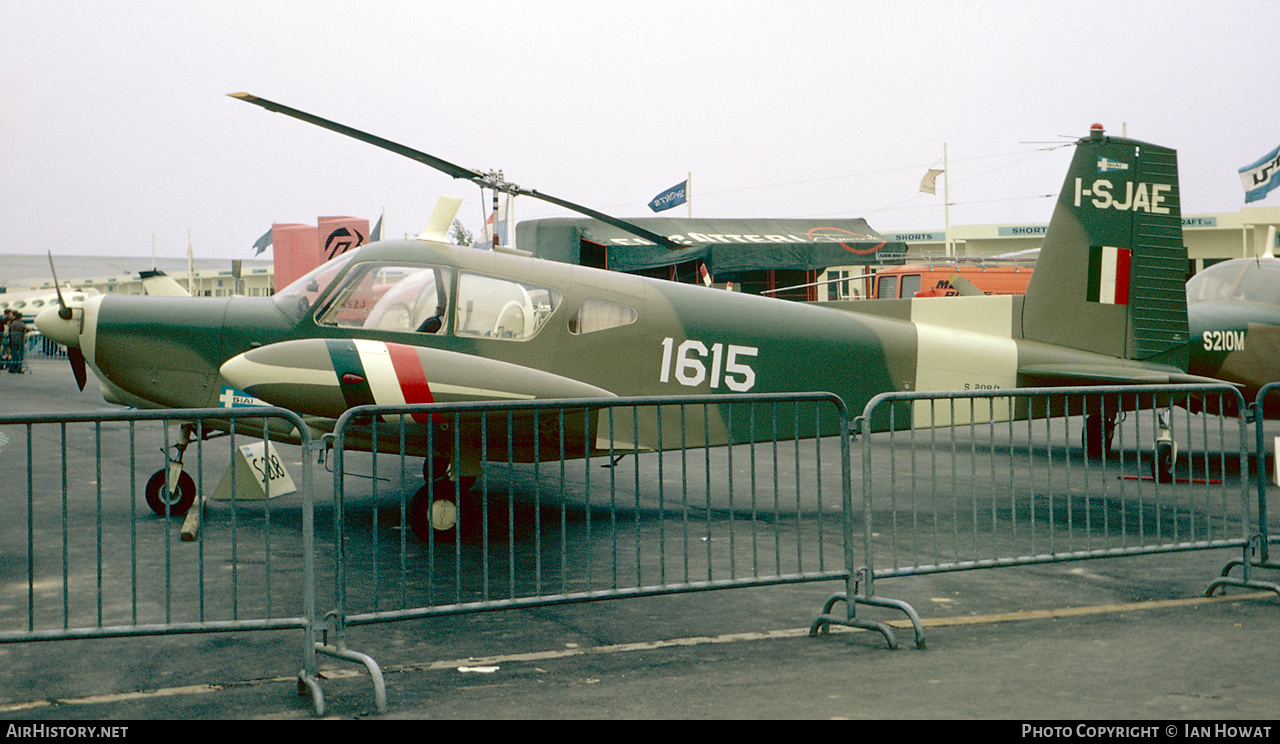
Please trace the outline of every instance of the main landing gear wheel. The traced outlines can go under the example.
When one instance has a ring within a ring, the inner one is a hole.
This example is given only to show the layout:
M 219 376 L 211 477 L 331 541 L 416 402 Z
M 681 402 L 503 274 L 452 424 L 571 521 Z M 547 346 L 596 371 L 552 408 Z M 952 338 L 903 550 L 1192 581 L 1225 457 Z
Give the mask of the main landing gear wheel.
M 176 491 L 170 492 L 166 484 L 166 469 L 161 469 L 152 475 L 145 486 L 145 498 L 148 505 L 157 515 L 164 516 L 168 506 L 168 514 L 174 516 L 184 516 L 194 502 L 197 491 L 192 477 L 184 471 L 179 475 Z
M 1093 414 L 1085 416 L 1085 424 L 1082 433 L 1082 443 L 1089 459 L 1104 459 L 1111 449 L 1116 423 L 1115 417 L 1098 414 Z
M 409 506 L 409 521 L 411 529 L 418 538 L 424 542 L 432 540 L 443 540 L 455 534 L 457 521 L 457 503 L 447 498 L 433 499 L 433 489 L 428 485 L 424 485 L 415 494 Z
M 409 505 L 408 521 L 413 532 L 422 541 L 450 542 L 457 539 L 458 525 L 462 518 L 459 498 L 467 493 L 475 482 L 475 477 L 466 477 L 459 484 L 446 478 L 440 478 L 423 486 L 416 492 Z M 473 522 L 478 518 L 478 514 L 467 513 L 468 521 Z

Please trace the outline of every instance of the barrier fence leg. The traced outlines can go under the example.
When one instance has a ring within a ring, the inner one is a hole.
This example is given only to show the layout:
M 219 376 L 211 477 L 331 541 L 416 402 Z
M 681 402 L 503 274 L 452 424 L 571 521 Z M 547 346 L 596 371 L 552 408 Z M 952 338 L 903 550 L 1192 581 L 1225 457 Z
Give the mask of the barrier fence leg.
M 375 706 L 378 713 L 385 713 L 387 709 L 385 684 L 383 675 L 378 664 L 371 656 L 348 649 L 345 644 L 345 633 L 339 617 L 331 612 L 327 617 L 333 619 L 336 643 L 332 646 L 323 641 L 315 644 L 315 651 L 332 657 L 363 664 L 369 672 L 374 687 L 375 699 Z
M 318 717 L 323 717 L 325 714 L 325 705 L 323 693 L 316 678 L 304 670 L 299 672 L 298 679 L 298 685 L 299 695 L 310 694 Z
M 889 625 L 883 622 L 857 619 L 856 608 L 860 604 L 900 610 L 909 617 L 915 636 L 915 643 L 918 650 L 927 647 L 924 639 L 922 622 L 915 610 L 907 602 L 871 596 L 871 585 L 870 574 L 864 569 L 860 569 L 857 574 L 861 578 L 855 579 L 852 575 L 846 579 L 846 592 L 833 595 L 827 600 L 819 617 L 814 620 L 810 628 L 810 637 L 829 633 L 829 626 L 833 624 L 881 632 L 891 650 L 896 650 L 898 646 L 895 635 Z M 846 602 L 846 612 L 843 617 L 830 613 L 837 602 Z M 868 594 L 861 594 L 858 587 L 862 582 L 868 586 Z
M 1253 556 L 1257 555 L 1261 546 L 1264 542 L 1262 536 L 1255 534 L 1250 538 L 1249 542 L 1244 548 L 1244 554 L 1241 560 L 1229 562 L 1223 569 L 1220 577 L 1212 582 L 1206 590 L 1206 596 L 1212 596 L 1217 589 L 1229 586 L 1233 586 L 1270 591 L 1280 595 L 1280 584 L 1252 579 L 1251 574 L 1251 568 L 1280 568 L 1272 564 L 1262 564 L 1254 561 Z M 1241 578 L 1237 579 L 1229 576 L 1229 572 L 1238 564 L 1242 570 Z
M 1206 591 L 1206 596 L 1211 596 L 1217 588 L 1228 586 L 1237 586 L 1262 589 L 1280 593 L 1280 588 L 1275 583 L 1252 581 L 1251 568 L 1280 570 L 1280 564 L 1271 562 L 1269 554 L 1268 499 L 1268 474 L 1266 466 L 1267 449 L 1264 434 L 1265 419 L 1263 401 L 1266 394 L 1277 387 L 1273 382 L 1260 390 L 1254 403 L 1250 407 L 1255 442 L 1254 455 L 1255 459 L 1254 480 L 1257 497 L 1257 515 L 1259 533 L 1252 535 L 1244 549 L 1241 559 L 1228 562 L 1221 571 L 1221 577 L 1210 584 Z M 1238 565 L 1242 570 L 1242 579 L 1230 579 L 1229 573 Z

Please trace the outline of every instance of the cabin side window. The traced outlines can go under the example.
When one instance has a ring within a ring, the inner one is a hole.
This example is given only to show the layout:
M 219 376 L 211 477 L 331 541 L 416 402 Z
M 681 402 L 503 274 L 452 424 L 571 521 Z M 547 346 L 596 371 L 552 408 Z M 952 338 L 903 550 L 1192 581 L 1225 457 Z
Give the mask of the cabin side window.
M 342 285 L 331 297 L 324 308 L 317 316 L 317 322 L 324 325 L 406 332 L 445 333 L 452 273 L 448 267 L 373 263 L 358 265 L 345 279 Z
M 528 283 L 470 272 L 461 272 L 459 282 L 455 333 L 459 335 L 512 340 L 522 340 L 531 338 L 538 333 L 561 302 L 561 295 L 556 290 Z
M 588 298 L 569 321 L 569 331 L 573 334 L 581 335 L 623 326 L 635 323 L 639 315 L 634 308 L 597 298 Z
M 908 298 L 913 298 L 920 290 L 922 277 L 919 274 L 903 275 L 901 282 L 901 297 Z

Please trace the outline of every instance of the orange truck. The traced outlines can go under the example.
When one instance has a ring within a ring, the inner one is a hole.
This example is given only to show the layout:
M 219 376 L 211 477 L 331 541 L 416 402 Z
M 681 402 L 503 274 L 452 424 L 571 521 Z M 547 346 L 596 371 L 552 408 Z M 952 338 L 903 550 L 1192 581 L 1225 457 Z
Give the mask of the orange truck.
M 875 299 L 954 296 L 963 295 L 962 282 L 956 282 L 951 279 L 957 275 L 986 295 L 1011 295 L 1024 293 L 1033 271 L 1032 267 L 1014 265 L 916 264 L 883 268 L 869 279 L 872 285 L 869 297 Z

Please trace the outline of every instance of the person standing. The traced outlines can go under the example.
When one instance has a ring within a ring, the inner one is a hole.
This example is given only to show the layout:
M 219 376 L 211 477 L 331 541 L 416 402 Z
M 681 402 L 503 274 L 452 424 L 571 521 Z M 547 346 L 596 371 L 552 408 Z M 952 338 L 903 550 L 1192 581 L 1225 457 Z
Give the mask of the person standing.
M 9 373 L 22 373 L 24 369 L 24 345 L 26 329 L 26 325 L 22 318 L 22 312 L 14 310 L 7 325 L 5 336 L 9 359 Z
M 12 311 L 7 308 L 0 319 L 0 369 L 7 369 L 9 365 L 9 357 L 7 328 L 8 324 L 11 319 Z

